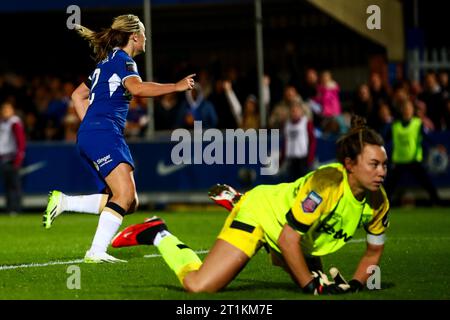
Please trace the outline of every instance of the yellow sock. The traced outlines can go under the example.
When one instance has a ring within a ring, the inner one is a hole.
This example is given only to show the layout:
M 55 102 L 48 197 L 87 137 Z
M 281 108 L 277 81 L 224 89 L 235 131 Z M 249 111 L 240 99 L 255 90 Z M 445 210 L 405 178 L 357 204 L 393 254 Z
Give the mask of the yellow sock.
M 183 243 L 176 237 L 171 234 L 164 237 L 159 243 L 157 247 L 163 258 L 168 265 L 176 274 L 182 285 L 184 277 L 190 272 L 194 271 L 199 269 L 202 263 L 200 259 L 195 252 Z

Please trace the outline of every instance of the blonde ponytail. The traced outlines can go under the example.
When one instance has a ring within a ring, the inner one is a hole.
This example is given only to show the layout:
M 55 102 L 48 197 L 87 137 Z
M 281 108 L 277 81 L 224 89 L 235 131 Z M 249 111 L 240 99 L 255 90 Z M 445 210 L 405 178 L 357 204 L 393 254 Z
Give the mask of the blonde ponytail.
M 126 46 L 129 40 L 131 34 L 139 32 L 143 29 L 143 25 L 137 16 L 131 14 L 118 16 L 114 19 L 111 27 L 98 32 L 93 31 L 81 25 L 75 25 L 75 29 L 82 38 L 88 41 L 90 46 L 93 50 L 94 55 L 93 57 L 96 62 L 99 62 L 103 60 L 107 57 L 109 51 L 115 47 L 119 47 L 121 48 Z

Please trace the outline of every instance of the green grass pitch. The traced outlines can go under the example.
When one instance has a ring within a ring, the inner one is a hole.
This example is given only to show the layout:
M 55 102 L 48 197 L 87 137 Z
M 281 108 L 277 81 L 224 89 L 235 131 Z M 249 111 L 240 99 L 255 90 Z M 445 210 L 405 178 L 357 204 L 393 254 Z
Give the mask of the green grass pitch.
M 214 294 L 188 294 L 183 291 L 176 277 L 159 256 L 156 248 L 143 246 L 108 250 L 110 254 L 127 261 L 129 263 L 92 265 L 79 262 L 90 245 L 97 225 L 98 216 L 69 213 L 57 218 L 51 230 L 45 230 L 41 225 L 41 216 L 37 214 L 28 214 L 15 217 L 0 216 L 0 299 L 122 299 L 183 300 L 189 299 L 224 300 L 254 299 L 258 300 L 279 299 L 287 300 L 304 299 L 369 299 L 373 300 L 392 299 L 450 299 L 450 210 L 446 208 L 418 208 L 414 209 L 392 209 L 391 214 L 391 225 L 381 265 L 381 290 L 367 290 L 357 294 L 334 297 L 315 297 L 302 294 L 284 271 L 271 265 L 267 254 L 262 249 L 238 276 L 224 291 Z M 226 217 L 226 211 L 162 213 L 157 213 L 166 220 L 170 230 L 194 250 L 208 250 L 213 243 Z M 338 252 L 324 258 L 324 265 L 327 270 L 332 265 L 337 266 L 346 278 L 350 278 L 365 247 L 363 231 L 358 231 L 353 240 Z M 70 265 L 80 266 L 80 289 L 68 289 L 67 282 L 72 273 L 67 273 Z M 125 218 L 122 228 L 133 223 L 140 222 L 149 215 L 141 212 Z

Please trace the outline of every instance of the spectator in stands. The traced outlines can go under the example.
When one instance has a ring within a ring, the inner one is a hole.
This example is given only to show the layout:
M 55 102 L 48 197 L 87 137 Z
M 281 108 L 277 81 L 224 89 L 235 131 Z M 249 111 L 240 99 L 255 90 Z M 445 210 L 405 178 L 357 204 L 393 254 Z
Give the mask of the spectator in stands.
M 450 131 L 450 89 L 448 72 L 444 70 L 442 70 L 439 74 L 439 83 L 441 87 L 442 93 L 442 97 L 444 101 L 443 103 L 442 126 L 442 130 L 445 130 Z
M 269 119 L 268 124 L 270 128 L 279 129 L 283 129 L 285 125 L 289 118 L 289 111 L 291 103 L 296 101 L 302 103 L 303 101 L 302 97 L 299 94 L 296 88 L 292 85 L 288 85 L 284 88 L 283 99 L 276 104 L 271 113 Z
M 358 87 L 357 94 L 354 101 L 351 109 L 354 114 L 358 115 L 367 119 L 370 121 L 371 119 L 371 115 L 373 114 L 374 110 L 372 99 L 370 92 L 369 86 L 367 84 L 363 84 Z M 373 123 L 369 122 L 369 126 L 373 127 Z
M 218 118 L 217 128 L 222 129 L 231 128 L 229 129 L 234 129 L 238 127 L 238 125 L 228 102 L 225 92 L 224 86 L 224 82 L 229 81 L 229 80 L 218 79 L 214 84 L 214 89 L 210 96 L 209 100 L 213 105 Z
M 32 111 L 30 110 L 25 113 L 24 118 L 24 125 L 26 133 L 26 136 L 27 140 L 37 141 L 38 140 L 43 140 L 42 132 L 38 126 L 38 120 L 36 114 Z
M 51 95 L 49 90 L 47 86 L 43 83 L 39 83 L 37 87 L 35 89 L 33 93 L 32 100 L 39 115 L 40 114 L 45 114 L 47 111 L 49 103 L 51 100 Z
M 417 117 L 421 119 L 424 129 L 426 132 L 430 132 L 435 131 L 435 127 L 434 124 L 428 116 L 427 113 L 427 107 L 425 103 L 419 100 L 417 100 L 415 104 Z
M 331 72 L 326 70 L 321 73 L 320 80 L 318 87 L 318 94 L 315 100 L 322 107 L 320 124 L 320 128 L 325 135 L 334 135 L 338 136 L 345 133 L 348 128 L 348 126 L 342 114 L 342 110 L 339 96 L 340 88 L 337 82 L 333 80 Z
M 67 112 L 70 100 L 70 96 L 74 90 L 73 85 L 71 89 L 69 88 L 70 84 L 68 84 L 66 89 L 63 88 L 61 81 L 57 78 L 53 78 L 50 82 L 50 90 L 51 98 L 46 109 L 47 126 L 46 135 L 46 140 L 62 140 L 64 137 L 64 131 L 63 120 Z
M 260 125 L 260 121 L 256 96 L 251 94 L 247 96 L 243 108 L 239 101 L 232 87 L 232 83 L 229 81 L 224 81 L 223 86 L 224 84 L 225 93 L 228 101 L 239 128 L 245 129 L 258 129 Z M 267 84 L 263 90 L 268 91 L 269 89 Z
M 178 116 L 178 127 L 189 129 L 194 129 L 194 121 L 202 121 L 202 129 L 213 128 L 217 128 L 218 118 L 214 106 L 211 102 L 205 99 L 203 95 L 201 87 L 197 82 L 192 90 L 186 91 L 185 95 L 186 99 L 182 102 Z
M 209 99 L 210 96 L 213 90 L 213 86 L 211 78 L 209 72 L 205 69 L 201 69 L 197 75 L 198 79 L 197 83 L 198 82 L 202 88 L 205 99 Z
M 27 85 L 26 87 L 27 81 L 23 75 L 10 73 L 6 75 L 6 80 L 8 83 L 8 90 L 7 97 L 9 97 L 9 101 L 14 105 L 15 113 L 18 117 L 23 117 L 26 109 L 30 104 L 30 99 L 27 93 Z M 5 100 L 0 100 L 1 101 Z
M 77 138 L 77 134 L 80 123 L 80 120 L 76 112 L 73 102 L 71 101 L 68 107 L 67 112 L 62 121 L 64 129 L 64 141 L 69 142 L 76 142 Z
M 315 101 L 315 99 L 317 96 L 317 87 L 319 84 L 319 77 L 315 68 L 308 68 L 305 72 L 305 78 L 303 83 L 300 88 L 300 95 L 303 99 L 308 107 L 307 109 L 311 112 L 306 114 L 309 118 L 309 119 L 313 121 L 314 126 L 319 127 L 321 120 L 322 106 Z
M 386 142 L 386 138 L 390 135 L 391 127 L 392 123 L 394 119 L 392 115 L 391 109 L 389 105 L 385 102 L 381 101 L 379 106 L 378 109 L 378 113 L 376 116 L 376 120 L 372 122 L 376 124 L 377 125 L 373 127 L 383 138 Z
M 242 121 L 239 126 L 239 128 L 241 128 L 245 130 L 250 129 L 259 129 L 260 125 L 260 119 L 258 105 L 257 103 L 258 101 L 255 95 L 249 95 L 246 99 L 244 105 L 242 117 Z
M 393 115 L 396 119 L 401 117 L 401 109 L 407 100 L 411 101 L 410 97 L 406 88 L 402 87 L 397 87 L 399 88 L 395 88 L 393 93 L 392 100 L 392 109 Z
M 45 140 L 46 138 L 45 128 L 47 127 L 47 110 L 51 97 L 49 90 L 46 85 L 42 81 L 37 84 L 31 98 L 33 107 L 31 112 L 36 119 L 35 131 L 35 135 L 37 135 L 40 139 Z
M 442 92 L 442 96 L 444 100 L 449 99 L 450 97 L 450 92 L 449 79 L 448 72 L 444 70 L 443 70 L 439 72 L 439 84 L 441 88 Z
M 16 115 L 14 106 L 9 102 L 3 102 L 0 108 L 0 172 L 3 178 L 6 197 L 6 211 L 10 214 L 16 214 L 21 212 L 22 198 L 20 171 L 25 155 L 26 141 L 24 128 L 21 119 Z
M 304 101 L 308 102 L 310 99 L 314 99 L 317 95 L 318 77 L 317 71 L 313 68 L 308 68 L 305 73 L 305 79 L 300 89 L 300 93 Z
M 386 189 L 388 196 L 392 198 L 401 179 L 405 175 L 411 176 L 415 177 L 417 181 L 428 193 L 433 204 L 439 204 L 441 203 L 435 186 L 422 164 L 423 156 L 422 141 L 426 133 L 423 128 L 423 124 L 419 117 L 414 116 L 414 105 L 410 100 L 406 100 L 401 107 L 401 119 L 397 120 L 393 122 L 391 135 L 392 139 L 392 169 L 387 180 Z
M 418 100 L 418 96 L 422 93 L 423 90 L 420 82 L 418 81 L 412 81 L 410 85 L 410 89 L 409 94 L 411 101 L 415 102 Z
M 304 108 L 301 101 L 293 101 L 290 107 L 290 117 L 286 124 L 284 129 L 285 145 L 285 151 L 287 182 L 292 182 L 303 176 L 308 172 L 312 165 L 314 160 L 316 148 L 316 139 L 314 133 L 314 129 L 312 121 L 305 115 Z
M 377 72 L 372 72 L 369 78 L 369 86 L 372 99 L 374 106 L 378 106 L 382 100 L 390 104 L 390 97 L 389 92 L 385 84 L 384 84 L 380 74 Z
M 340 100 L 339 96 L 340 88 L 337 82 L 333 79 L 330 71 L 327 70 L 322 72 L 320 78 L 320 82 L 317 89 L 318 93 L 315 100 L 322 106 L 322 116 L 325 118 L 330 118 L 339 116 L 342 112 Z
M 180 105 L 178 101 L 178 93 L 171 93 L 160 97 L 159 99 L 155 99 L 154 115 L 155 123 L 155 130 L 173 130 L 176 126 L 176 118 L 179 112 Z
M 267 74 L 263 76 L 263 83 L 262 94 L 263 102 L 265 109 L 268 115 L 270 113 L 270 109 L 272 96 L 271 91 L 271 79 L 269 75 Z
M 313 68 L 308 68 L 305 73 L 305 77 L 304 82 L 300 88 L 300 96 L 304 99 L 307 110 L 311 110 L 306 115 L 312 120 L 315 127 L 320 127 L 322 118 L 321 116 L 322 110 L 322 106 L 318 103 L 317 103 L 315 99 L 318 93 L 317 91 L 318 83 L 319 79 L 317 71 Z
M 419 95 L 418 99 L 422 101 L 426 104 L 429 117 L 432 120 L 436 130 L 440 131 L 442 127 L 443 114 L 444 104 L 444 100 L 441 87 L 434 72 L 430 72 L 426 74 L 424 82 L 424 88 L 423 92 Z
M 139 138 L 144 136 L 149 120 L 147 114 L 147 98 L 141 97 L 133 97 L 129 104 L 129 108 L 124 132 L 127 139 L 134 139 Z

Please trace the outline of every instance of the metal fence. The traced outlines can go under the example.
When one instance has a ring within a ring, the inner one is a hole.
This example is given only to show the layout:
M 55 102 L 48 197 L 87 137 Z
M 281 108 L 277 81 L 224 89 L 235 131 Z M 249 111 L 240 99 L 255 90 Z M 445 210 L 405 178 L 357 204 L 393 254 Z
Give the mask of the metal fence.
M 415 81 L 420 81 L 421 77 L 425 72 L 429 71 L 450 70 L 449 48 L 431 48 L 433 49 L 427 48 L 421 51 L 418 47 L 414 49 L 410 50 L 409 49 L 407 58 L 408 60 L 408 78 Z

